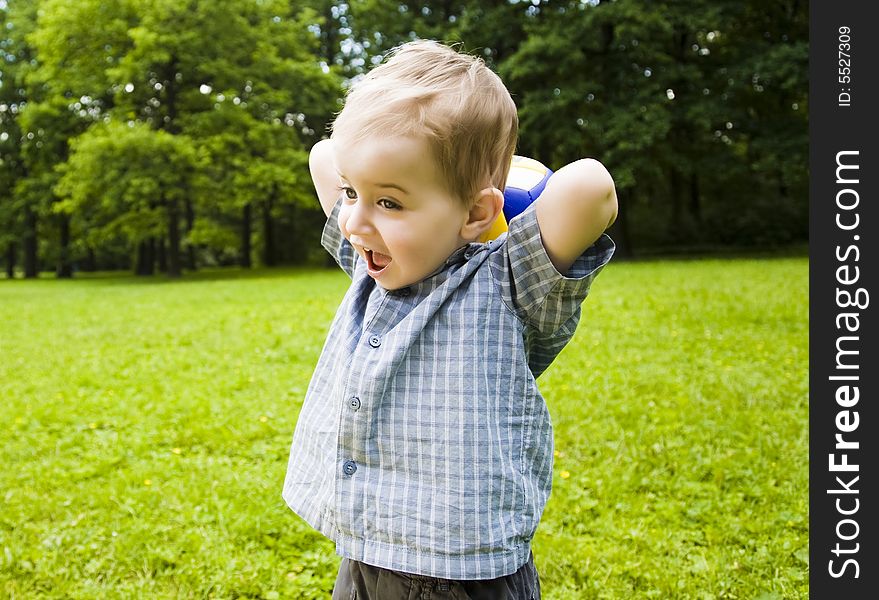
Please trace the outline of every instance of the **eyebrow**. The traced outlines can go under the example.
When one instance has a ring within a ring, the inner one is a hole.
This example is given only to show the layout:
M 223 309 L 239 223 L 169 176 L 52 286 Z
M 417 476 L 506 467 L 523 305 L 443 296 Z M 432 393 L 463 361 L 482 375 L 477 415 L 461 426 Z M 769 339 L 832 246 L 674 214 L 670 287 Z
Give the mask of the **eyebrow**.
M 410 195 L 408 190 L 397 184 L 393 183 L 376 183 L 374 186 L 384 188 L 397 189 L 405 194 Z M 340 177 L 348 181 L 348 178 L 344 174 L 339 171 L 337 171 Z
M 377 187 L 387 188 L 391 188 L 396 189 L 408 195 L 410 193 L 406 189 L 396 184 L 390 183 L 377 183 Z

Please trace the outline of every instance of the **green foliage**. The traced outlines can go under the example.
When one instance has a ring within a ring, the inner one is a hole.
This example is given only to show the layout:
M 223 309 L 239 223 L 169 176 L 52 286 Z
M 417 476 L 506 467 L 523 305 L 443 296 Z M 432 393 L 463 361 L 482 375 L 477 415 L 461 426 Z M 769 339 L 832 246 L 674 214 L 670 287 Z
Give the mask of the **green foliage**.
M 555 168 L 586 155 L 600 159 L 614 176 L 622 205 L 613 233 L 622 252 L 699 249 L 710 245 L 776 247 L 805 242 L 807 235 L 808 4 L 796 0 L 748 1 L 448 0 L 440 3 L 417 0 L 192 1 L 8 0 L 0 11 L 4 24 L 0 70 L 0 179 L 0 245 L 38 235 L 45 246 L 63 244 L 54 228 L 41 225 L 59 215 L 51 208 L 58 199 L 51 182 L 67 159 L 67 143 L 98 122 L 135 123 L 190 138 L 199 156 L 180 213 L 182 235 L 176 237 L 169 222 L 165 239 L 204 240 L 197 256 L 211 260 L 228 251 L 203 232 L 236 232 L 240 254 L 261 254 L 267 263 L 301 255 L 318 234 L 305 227 L 321 215 L 307 172 L 306 154 L 342 105 L 342 80 L 359 76 L 380 61 L 392 46 L 418 37 L 439 39 L 478 55 L 501 74 L 520 110 L 519 152 Z M 86 219 L 75 213 L 69 216 L 75 260 L 86 252 L 112 255 L 110 247 L 82 244 Z M 154 229 L 133 214 L 132 225 L 143 222 L 145 229 L 129 239 L 143 238 Z M 250 248 L 252 235 L 262 252 Z
M 807 238 L 806 185 L 807 107 L 808 6 L 794 0 L 766 2 L 649 2 L 645 0 L 598 1 L 564 0 L 474 2 L 468 0 L 445 2 L 358 0 L 342 4 L 334 13 L 337 25 L 352 33 L 333 56 L 349 77 L 368 69 L 390 47 L 418 36 L 462 43 L 462 48 L 480 55 L 501 74 L 519 107 L 520 135 L 518 151 L 556 168 L 583 156 L 594 156 L 606 164 L 614 177 L 621 201 L 621 217 L 614 232 L 624 252 L 635 246 L 691 246 L 719 242 L 732 245 L 780 246 Z
M 0 319 L 4 324 L 0 368 L 0 451 L 10 466 L 0 472 L 0 591 L 6 597 L 74 598 L 183 597 L 327 598 L 339 564 L 332 545 L 289 511 L 280 497 L 290 442 L 298 411 L 333 315 L 349 281 L 341 272 L 275 271 L 204 271 L 179 282 L 153 283 L 119 275 L 60 282 L 18 281 L 0 285 Z M 556 450 L 553 491 L 533 544 L 545 599 L 808 598 L 808 265 L 805 259 L 611 264 L 598 279 L 585 305 L 579 332 L 538 383 L 553 417 Z
M 183 3 L 160 0 L 128 0 L 120 3 L 43 1 L 36 11 L 36 3 L 21 3 L 15 21 L 24 24 L 22 33 L 9 40 L 22 50 L 8 59 L 22 84 L 13 119 L 4 118 L 5 143 L 18 132 L 17 160 L 3 160 L 1 178 L 16 199 L 0 205 L 0 216 L 12 227 L 14 209 L 24 207 L 40 216 L 69 215 L 76 239 L 88 235 L 88 243 L 73 246 L 81 250 L 120 240 L 131 244 L 164 238 L 173 257 L 198 219 L 219 219 L 200 231 L 229 227 L 250 229 L 249 222 L 239 223 L 241 208 L 252 204 L 264 207 L 270 228 L 284 206 L 302 211 L 319 211 L 308 177 L 306 148 L 318 137 L 339 93 L 336 76 L 322 71 L 314 55 L 319 40 L 306 29 L 316 14 L 280 1 L 242 3 L 231 0 Z M 167 150 L 173 154 L 163 159 L 148 156 L 155 150 Z M 149 131 L 166 133 L 180 140 L 150 135 Z M 65 202 L 51 210 L 57 192 Z M 56 188 L 53 183 L 62 171 L 67 176 Z M 75 155 L 66 165 L 69 142 Z M 107 154 L 110 149 L 123 151 L 122 155 Z M 175 231 L 185 226 L 183 238 Z M 111 168 L 101 170 L 106 159 Z
M 121 56 L 132 49 L 132 41 L 128 33 L 136 19 L 136 0 L 123 0 L 110 3 L 99 0 L 88 0 L 72 3 L 61 0 L 41 0 L 37 26 L 28 38 L 38 59 L 34 79 L 49 84 L 53 92 L 76 98 L 86 94 L 97 101 L 109 104 L 112 99 L 112 83 L 108 76 L 108 70 L 118 64 Z
M 25 171 L 22 155 L 22 132 L 17 118 L 25 96 L 24 79 L 32 52 L 25 39 L 35 20 L 35 2 L 15 2 L 11 8 L 7 3 L 0 4 L 0 29 L 5 34 L 0 41 L 0 248 L 5 248 L 17 242 L 25 228 L 24 209 L 27 203 L 14 193 L 15 187 Z
M 196 151 L 188 137 L 154 130 L 143 124 L 125 124 L 112 123 L 95 125 L 73 142 L 70 160 L 65 164 L 57 190 L 68 199 L 56 206 L 57 210 L 82 216 L 94 244 L 105 238 L 121 235 L 135 244 L 149 237 L 160 235 L 169 215 L 163 212 L 175 201 L 185 202 L 190 179 L 196 163 Z
M 786 2 L 764 4 L 628 1 L 624 2 L 549 2 L 526 27 L 528 37 L 500 70 L 511 87 L 521 91 L 522 150 L 556 165 L 566 163 L 571 156 L 594 155 L 607 164 L 621 193 L 623 218 L 638 226 L 630 231 L 645 244 L 696 243 L 720 239 L 741 244 L 773 245 L 806 238 L 806 175 L 803 170 L 808 135 L 805 106 L 808 15 L 804 6 Z
M 292 204 L 310 205 L 313 200 L 307 170 L 307 154 L 292 127 L 279 125 L 257 119 L 247 111 L 232 103 L 224 103 L 216 109 L 190 116 L 185 129 L 194 135 L 200 151 L 201 163 L 199 193 L 203 195 L 202 203 L 206 211 L 215 208 L 238 208 L 274 196 Z

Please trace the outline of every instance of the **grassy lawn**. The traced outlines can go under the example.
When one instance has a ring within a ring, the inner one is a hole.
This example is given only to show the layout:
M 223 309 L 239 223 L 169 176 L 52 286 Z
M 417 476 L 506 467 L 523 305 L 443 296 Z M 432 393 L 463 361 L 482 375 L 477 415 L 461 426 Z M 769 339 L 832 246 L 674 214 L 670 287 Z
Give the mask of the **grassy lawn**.
M 113 276 L 74 280 L 0 281 L 0 592 L 4 598 L 328 598 L 339 562 L 332 545 L 286 509 L 280 494 L 296 417 L 333 314 L 349 280 L 338 271 L 271 270 L 244 274 L 233 271 L 202 273 L 174 282 Z M 808 597 L 808 308 L 806 258 L 614 263 L 595 282 L 576 336 L 539 382 L 554 419 L 556 448 L 554 489 L 533 545 L 545 598 L 693 598 L 784 599 Z

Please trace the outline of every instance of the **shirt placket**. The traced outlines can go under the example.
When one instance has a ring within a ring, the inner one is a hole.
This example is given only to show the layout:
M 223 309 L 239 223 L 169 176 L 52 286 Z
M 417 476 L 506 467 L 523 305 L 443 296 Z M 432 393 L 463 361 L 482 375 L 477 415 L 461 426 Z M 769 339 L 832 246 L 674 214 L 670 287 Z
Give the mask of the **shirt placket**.
M 336 465 L 336 501 L 337 525 L 344 531 L 363 534 L 362 530 L 352 531 L 353 524 L 363 521 L 348 508 L 360 496 L 354 489 L 362 486 L 362 480 L 366 475 L 357 471 L 363 467 L 362 461 L 366 454 L 365 448 L 360 447 L 356 440 L 363 440 L 365 436 L 363 429 L 369 422 L 367 411 L 371 409 L 371 398 L 375 385 L 365 387 L 370 377 L 364 377 L 364 371 L 373 367 L 382 346 L 386 325 L 381 313 L 387 309 L 388 294 L 379 290 L 370 295 L 366 310 L 365 324 L 349 358 L 348 375 L 339 400 L 340 415 Z
M 338 529 L 356 534 L 365 534 L 370 520 L 367 506 L 360 511 L 356 503 L 362 501 L 366 486 L 376 481 L 365 479 L 371 475 L 364 471 L 364 460 L 370 456 L 368 428 L 374 424 L 375 416 L 370 412 L 375 410 L 388 381 L 373 378 L 380 356 L 386 356 L 391 350 L 387 347 L 386 336 L 398 324 L 400 316 L 409 313 L 400 306 L 413 303 L 416 292 L 411 288 L 407 287 L 389 292 L 377 289 L 371 294 L 366 307 L 364 325 L 352 352 L 349 357 L 348 376 L 343 387 L 340 410 L 336 481 L 336 507 Z

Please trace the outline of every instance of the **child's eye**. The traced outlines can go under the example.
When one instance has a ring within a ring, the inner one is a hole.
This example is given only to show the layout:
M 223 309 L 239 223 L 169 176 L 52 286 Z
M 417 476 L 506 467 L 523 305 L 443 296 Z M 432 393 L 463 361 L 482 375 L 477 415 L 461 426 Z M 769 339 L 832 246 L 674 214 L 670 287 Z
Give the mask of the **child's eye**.
M 346 186 L 339 186 L 338 188 L 340 192 L 344 194 L 346 198 L 352 200 L 357 198 L 357 193 L 353 188 Z
M 386 209 L 391 210 L 397 210 L 401 208 L 398 204 L 388 199 L 380 199 L 378 202 L 379 205 Z

